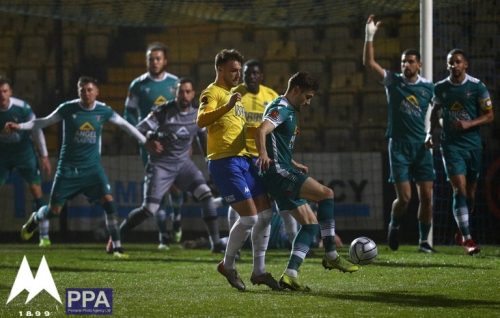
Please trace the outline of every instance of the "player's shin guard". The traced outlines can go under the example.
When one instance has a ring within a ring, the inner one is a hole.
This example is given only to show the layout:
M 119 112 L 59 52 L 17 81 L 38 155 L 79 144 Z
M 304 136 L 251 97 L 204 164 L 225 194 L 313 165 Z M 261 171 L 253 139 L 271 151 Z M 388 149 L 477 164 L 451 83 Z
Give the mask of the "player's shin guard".
M 297 271 L 306 256 L 307 252 L 309 251 L 309 247 L 314 237 L 318 232 L 318 224 L 306 224 L 302 225 L 293 241 L 293 245 L 290 258 L 287 265 L 287 269 L 285 273 L 293 277 L 297 277 Z
M 334 198 L 322 200 L 318 202 L 318 208 L 317 217 L 325 250 L 327 254 L 335 251 L 335 233 L 334 210 Z
M 469 223 L 469 215 L 466 200 L 466 196 L 458 193 L 453 193 L 453 213 L 457 224 L 464 238 L 464 242 L 470 238 Z
M 203 218 L 206 225 L 210 240 L 212 249 L 216 244 L 220 244 L 220 239 L 218 221 L 218 217 L 212 197 L 205 198 L 201 201 L 202 207 Z
M 263 211 L 258 214 L 258 219 L 255 225 L 252 229 L 251 235 L 253 252 L 253 274 L 260 275 L 266 273 L 265 262 L 265 254 L 267 250 L 270 236 L 271 228 L 270 224 L 273 216 L 273 212 L 271 208 Z
M 258 220 L 258 215 L 252 216 L 243 216 L 239 218 L 230 231 L 225 253 L 224 262 L 224 267 L 227 269 L 235 269 L 235 257 L 237 253 L 240 249 L 248 237 L 251 230 Z
M 134 228 L 140 224 L 152 215 L 153 214 L 146 209 L 142 207 L 139 208 L 137 208 L 130 212 L 126 219 L 121 223 L 120 228 L 120 233 L 121 237 L 125 236 L 126 235 Z

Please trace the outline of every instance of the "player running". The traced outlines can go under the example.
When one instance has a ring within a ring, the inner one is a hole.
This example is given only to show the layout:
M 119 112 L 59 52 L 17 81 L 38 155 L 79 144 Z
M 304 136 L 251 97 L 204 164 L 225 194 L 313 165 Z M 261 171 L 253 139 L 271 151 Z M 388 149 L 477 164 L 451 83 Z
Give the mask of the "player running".
M 59 215 L 66 201 L 83 192 L 90 202 L 99 201 L 104 208 L 107 228 L 112 238 L 113 244 L 113 253 L 115 257 L 125 258 L 129 256 L 123 253 L 118 225 L 118 215 L 108 179 L 102 167 L 100 154 L 102 129 L 104 123 L 109 121 L 127 132 L 144 145 L 147 139 L 138 130 L 123 119 L 108 106 L 96 100 L 99 92 L 96 80 L 90 77 L 82 76 L 77 83 L 79 98 L 63 103 L 49 116 L 24 123 L 7 122 L 3 131 L 7 133 L 19 131 L 40 129 L 63 120 L 64 127 L 62 146 L 56 174 L 52 187 L 49 204 L 41 207 L 37 212 L 33 212 L 30 218 L 22 228 L 21 236 L 24 241 L 30 239 L 39 222 Z M 153 152 L 157 149 L 154 143 L 147 145 Z
M 42 191 L 41 186 L 40 170 L 37 158 L 37 153 L 33 143 L 35 141 L 39 149 L 43 169 L 50 175 L 51 171 L 51 167 L 48 156 L 44 135 L 42 129 L 38 129 L 33 131 L 31 135 L 22 131 L 5 134 L 0 134 L 0 186 L 5 184 L 11 171 L 15 168 L 27 183 L 33 199 L 33 208 L 37 210 L 46 204 Z M 25 101 L 12 97 L 12 83 L 10 79 L 0 75 L 0 127 L 4 127 L 7 122 L 12 122 L 21 123 L 31 121 L 36 118 L 31 108 Z M 39 247 L 47 247 L 51 245 L 49 237 L 49 220 L 45 220 L 40 225 L 39 236 L 40 240 Z
M 197 109 L 192 106 L 192 101 L 195 95 L 193 88 L 193 82 L 189 79 L 183 78 L 178 80 L 176 86 L 175 99 L 157 107 L 142 121 L 137 126 L 138 130 L 149 139 L 160 145 L 163 151 L 158 153 L 151 153 L 146 167 L 145 188 L 145 198 L 142 206 L 132 211 L 120 226 L 121 235 L 124 236 L 146 219 L 157 212 L 163 197 L 170 187 L 174 185 L 182 191 L 187 191 L 193 194 L 194 198 L 202 204 L 203 218 L 206 224 L 211 244 L 211 252 L 220 253 L 224 251 L 225 247 L 220 240 L 218 224 L 218 217 L 211 192 L 201 171 L 195 165 L 191 159 L 190 152 L 193 139 L 197 138 L 202 153 L 206 156 L 207 133 L 205 128 L 200 128 L 196 125 Z
M 135 79 L 131 82 L 125 105 L 124 118 L 131 124 L 135 126 L 147 116 L 154 107 L 175 99 L 175 87 L 178 77 L 166 71 L 168 62 L 167 57 L 167 49 L 165 45 L 158 42 L 154 42 L 149 45 L 146 51 L 146 59 L 148 71 Z M 181 217 L 180 212 L 183 201 L 183 194 L 173 186 L 169 195 L 173 211 L 174 242 L 179 242 L 181 238 L 180 219 Z M 170 237 L 167 232 L 166 221 L 167 215 L 165 199 L 163 199 L 155 216 L 159 232 L 159 249 L 164 250 L 169 250 Z M 139 145 L 140 152 L 143 165 L 146 166 L 148 159 L 148 152 L 143 145 Z

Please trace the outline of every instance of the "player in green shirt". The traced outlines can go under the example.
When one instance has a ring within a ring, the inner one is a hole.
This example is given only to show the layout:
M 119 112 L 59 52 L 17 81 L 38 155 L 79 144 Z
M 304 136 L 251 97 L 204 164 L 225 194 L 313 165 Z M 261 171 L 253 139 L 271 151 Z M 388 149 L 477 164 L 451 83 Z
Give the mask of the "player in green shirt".
M 46 204 L 42 191 L 41 186 L 40 170 L 38 162 L 37 153 L 32 140 L 36 141 L 40 154 L 43 169 L 50 175 L 51 169 L 43 131 L 40 129 L 34 130 L 31 134 L 21 131 L 8 134 L 0 134 L 0 186 L 5 184 L 11 171 L 15 168 L 27 183 L 33 198 L 33 208 L 37 210 Z M 10 79 L 0 75 L 0 127 L 4 127 L 6 123 L 11 121 L 19 123 L 30 121 L 36 118 L 31 108 L 25 101 L 12 97 L 12 84 Z M 40 241 L 39 246 L 46 247 L 51 245 L 49 237 L 49 221 L 47 220 L 40 224 L 40 232 L 39 230 Z
M 178 77 L 165 71 L 168 63 L 167 56 L 167 49 L 165 45 L 156 41 L 148 46 L 146 53 L 148 71 L 135 79 L 131 82 L 125 105 L 124 118 L 131 124 L 135 126 L 147 116 L 151 111 L 155 107 L 175 99 L 175 87 Z M 174 241 L 179 242 L 181 237 L 180 222 L 181 215 L 180 212 L 184 197 L 182 192 L 173 185 L 169 192 L 170 199 L 173 209 Z M 166 217 L 167 217 L 165 200 L 163 199 L 159 209 L 155 215 L 159 231 L 159 237 L 160 243 L 158 248 L 164 250 L 169 250 L 169 239 L 166 226 Z M 139 147 L 143 164 L 145 167 L 148 161 L 148 152 L 141 144 Z
M 105 210 L 106 224 L 113 241 L 115 257 L 128 257 L 122 251 L 118 223 L 118 217 L 109 182 L 101 164 L 101 138 L 103 124 L 108 121 L 119 126 L 143 144 L 147 143 L 146 138 L 133 126 L 128 123 L 108 106 L 96 100 L 99 91 L 95 79 L 88 77 L 81 77 L 78 82 L 78 92 L 80 98 L 63 103 L 50 116 L 19 124 L 9 121 L 4 128 L 4 132 L 9 133 L 21 130 L 33 130 L 40 129 L 60 121 L 64 121 L 63 141 L 55 179 L 52 187 L 49 204 L 41 207 L 38 211 L 33 213 L 22 229 L 21 236 L 24 240 L 29 240 L 40 221 L 58 216 L 66 201 L 82 193 L 92 202 L 99 201 Z M 154 141 L 147 144 L 152 151 L 156 150 Z
M 481 168 L 482 152 L 482 144 L 480 126 L 492 122 L 494 118 L 493 109 L 489 93 L 485 85 L 478 79 L 466 74 L 468 63 L 465 52 L 459 49 L 452 49 L 447 56 L 447 67 L 451 75 L 436 84 L 433 100 L 434 105 L 431 114 L 431 123 L 428 133 L 426 143 L 428 147 L 432 147 L 432 134 L 442 117 L 442 124 L 441 149 L 445 170 L 453 189 L 453 213 L 459 229 L 456 238 L 457 243 L 464 246 L 467 253 L 472 255 L 480 252 L 480 247 L 475 244 L 470 234 L 469 223 L 469 213 L 473 210 L 478 179 Z
M 292 159 L 292 152 L 296 136 L 299 132 L 296 119 L 296 113 L 301 111 L 302 107 L 309 107 L 312 98 L 319 87 L 318 81 L 307 72 L 298 72 L 291 77 L 285 95 L 277 98 L 265 109 L 262 122 L 255 134 L 255 142 L 259 155 L 256 164 L 261 171 L 263 180 L 268 192 L 275 200 L 280 210 L 286 210 L 302 225 L 295 237 L 290 258 L 285 271 L 280 279 L 281 287 L 297 291 L 310 291 L 309 287 L 302 285 L 297 281 L 298 269 L 305 257 L 312 241 L 319 229 L 322 237 L 325 250 L 325 255 L 322 262 L 324 269 L 337 269 L 343 272 L 357 272 L 358 267 L 344 259 L 337 253 L 335 245 L 334 198 L 333 190 L 323 185 L 307 175 L 308 168 Z M 306 201 L 318 202 L 317 216 Z

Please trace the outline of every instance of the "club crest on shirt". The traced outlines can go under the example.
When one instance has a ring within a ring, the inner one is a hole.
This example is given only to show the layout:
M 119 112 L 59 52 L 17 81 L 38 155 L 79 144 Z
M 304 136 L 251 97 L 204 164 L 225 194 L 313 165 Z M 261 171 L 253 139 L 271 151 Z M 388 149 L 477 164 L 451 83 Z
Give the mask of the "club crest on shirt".
M 271 118 L 276 119 L 278 118 L 279 114 L 280 113 L 276 110 L 273 110 L 269 115 Z
M 101 115 L 96 115 L 95 117 L 97 122 L 100 122 L 101 118 Z

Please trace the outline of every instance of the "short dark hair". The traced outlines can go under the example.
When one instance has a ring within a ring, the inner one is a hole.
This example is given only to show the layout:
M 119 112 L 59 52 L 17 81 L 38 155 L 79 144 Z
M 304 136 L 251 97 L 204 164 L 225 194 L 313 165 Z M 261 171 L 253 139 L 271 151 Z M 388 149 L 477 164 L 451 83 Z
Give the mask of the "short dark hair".
M 291 90 L 293 87 L 297 86 L 299 87 L 301 91 L 308 90 L 313 90 L 315 93 L 319 88 L 319 84 L 317 79 L 310 73 L 301 71 L 295 74 L 289 79 L 287 91 Z
M 244 63 L 244 66 L 248 68 L 253 67 L 258 67 L 261 73 L 262 71 L 263 73 L 263 64 L 259 60 L 253 59 L 252 60 L 248 60 L 248 61 Z
M 0 85 L 8 84 L 11 89 L 12 89 L 12 83 L 11 79 L 5 76 L 0 76 Z
M 146 51 L 146 57 L 148 57 L 148 53 L 153 51 L 157 51 L 161 50 L 164 54 L 164 58 L 168 57 L 167 56 L 168 50 L 166 46 L 163 43 L 159 42 L 154 42 L 150 44 L 149 44 Z
M 463 56 L 464 60 L 467 60 L 467 57 L 465 53 L 462 49 L 456 48 L 452 49 L 447 55 L 447 56 L 457 54 L 459 54 Z
M 215 64 L 216 68 L 223 65 L 232 60 L 236 60 L 237 61 L 241 64 L 243 64 L 243 57 L 241 53 L 235 49 L 222 49 L 215 57 Z
M 418 50 L 414 49 L 409 49 L 405 50 L 402 54 L 403 55 L 412 55 L 416 56 L 418 62 L 420 62 L 421 58 L 420 52 Z
M 89 76 L 81 76 L 79 79 L 77 84 L 78 88 L 80 88 L 89 83 L 91 83 L 95 86 L 97 87 L 98 86 L 98 82 L 97 79 L 94 78 Z
M 184 78 L 180 78 L 176 81 L 175 86 L 177 89 L 177 86 L 187 83 L 190 83 L 194 89 L 194 84 L 192 80 L 190 78 L 182 77 Z

